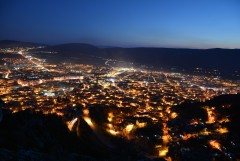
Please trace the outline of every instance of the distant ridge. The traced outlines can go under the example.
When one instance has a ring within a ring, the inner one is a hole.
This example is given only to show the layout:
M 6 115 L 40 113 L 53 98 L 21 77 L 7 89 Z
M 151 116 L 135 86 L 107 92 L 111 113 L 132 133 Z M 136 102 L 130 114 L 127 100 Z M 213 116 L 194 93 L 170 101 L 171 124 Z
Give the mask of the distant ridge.
M 240 65 L 238 61 L 240 60 L 240 49 L 223 49 L 219 48 L 207 49 L 189 49 L 167 48 L 150 48 L 146 47 L 126 48 L 115 47 L 109 48 L 99 48 L 95 46 L 89 44 L 77 43 L 72 43 L 70 44 L 64 44 L 53 46 L 47 46 L 44 50 L 56 51 L 60 54 L 64 56 L 70 56 L 79 57 L 83 54 L 87 55 L 98 56 L 106 58 L 134 62 L 142 64 L 148 64 L 156 66 L 166 66 L 170 67 L 175 66 L 182 68 L 194 68 L 199 67 L 209 69 L 216 69 L 226 71 L 232 70 L 231 71 L 237 70 L 240 71 Z
M 100 48 L 90 44 L 82 43 L 65 43 L 67 44 L 52 45 L 47 46 L 44 48 L 34 50 L 37 51 L 50 51 L 57 52 L 60 56 L 67 57 L 83 58 L 83 55 L 88 56 L 93 56 L 100 57 L 108 59 L 113 59 L 126 61 L 141 64 L 145 64 L 150 65 L 156 67 L 165 67 L 169 68 L 176 67 L 182 69 L 191 70 L 195 68 L 200 68 L 213 70 L 217 69 L 229 75 L 236 71 L 240 72 L 240 66 L 239 62 L 240 58 L 240 49 L 225 49 L 221 48 L 203 49 L 172 48 L 142 47 L 129 48 L 117 47 L 104 48 L 102 47 Z M 22 45 L 25 46 L 36 45 L 40 45 L 35 43 L 22 42 L 16 41 L 5 40 L 0 42 L 0 46 L 18 46 Z
M 48 50 L 53 51 L 59 52 L 65 54 L 63 53 L 72 54 L 80 53 L 89 54 L 94 53 L 100 51 L 98 50 L 100 49 L 95 46 L 90 44 L 80 43 L 65 43 L 67 44 L 62 44 L 51 46 L 46 47 L 46 48 L 40 50 L 50 51 Z
M 0 40 L 0 48 L 5 48 L 20 47 L 34 47 L 42 45 L 40 46 L 46 46 L 46 45 L 38 43 L 29 42 L 25 42 L 12 40 Z

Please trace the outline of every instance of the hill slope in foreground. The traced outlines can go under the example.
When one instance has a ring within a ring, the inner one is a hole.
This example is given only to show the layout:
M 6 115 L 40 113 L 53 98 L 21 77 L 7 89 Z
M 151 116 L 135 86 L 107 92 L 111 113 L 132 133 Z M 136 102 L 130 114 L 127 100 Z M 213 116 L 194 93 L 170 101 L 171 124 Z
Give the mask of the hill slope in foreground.
M 81 134 L 80 136 L 75 133 L 69 131 L 62 118 L 55 115 L 48 115 L 38 114 L 28 110 L 17 113 L 11 113 L 7 110 L 3 110 L 3 119 L 0 124 L 0 156 L 2 160 L 86 160 L 136 160 L 144 158 L 143 151 L 139 151 L 136 144 L 120 139 L 112 143 L 114 148 L 107 147 L 95 136 L 88 125 L 82 120 L 78 127 Z M 230 95 L 220 96 L 203 103 L 185 103 L 171 108 L 176 112 L 178 117 L 168 122 L 172 135 L 173 140 L 169 146 L 169 155 L 175 160 L 211 160 L 215 159 L 230 160 L 240 159 L 240 116 L 240 95 Z M 208 113 L 206 113 L 206 107 L 214 113 L 215 120 L 208 120 Z M 214 133 L 218 130 L 219 126 L 223 129 L 229 129 L 220 135 L 221 131 Z M 211 143 L 218 142 L 220 147 L 211 147 Z M 230 120 L 221 122 L 218 120 L 226 119 Z M 203 122 L 213 121 L 206 124 Z

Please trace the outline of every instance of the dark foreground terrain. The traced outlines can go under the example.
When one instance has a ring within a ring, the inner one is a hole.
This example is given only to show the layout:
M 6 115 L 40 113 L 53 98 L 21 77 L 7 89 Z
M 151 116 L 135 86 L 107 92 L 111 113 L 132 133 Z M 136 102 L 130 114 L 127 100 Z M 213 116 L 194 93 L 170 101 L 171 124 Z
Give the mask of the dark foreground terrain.
M 3 119 L 0 124 L 0 160 L 88 160 L 157 160 L 157 159 L 151 159 L 144 154 L 144 150 L 139 148 L 140 146 L 136 143 L 119 138 L 115 138 L 107 134 L 104 136 L 109 138 L 107 144 L 98 138 L 84 120 L 80 119 L 81 124 L 77 123 L 74 131 L 70 132 L 67 127 L 63 118 L 55 115 L 44 115 L 40 113 L 36 113 L 31 110 L 26 110 L 22 112 L 14 113 L 4 108 L 4 103 L 1 103 L 2 111 L 3 115 Z M 236 160 L 240 158 L 240 116 L 240 94 L 236 95 L 230 95 L 220 96 L 203 103 L 185 103 L 171 108 L 178 114 L 177 118 L 172 120 L 168 123 L 171 128 L 171 133 L 173 140 L 169 146 L 169 151 L 168 155 L 174 160 L 199 160 L 203 161 L 218 160 Z M 208 116 L 202 107 L 214 107 L 216 114 L 216 122 L 209 124 L 203 123 L 208 120 Z M 223 136 L 213 132 L 220 125 L 225 127 L 229 130 Z M 219 149 L 211 147 L 209 144 L 210 140 L 217 141 L 221 144 Z M 185 138 L 180 136 L 188 134 L 198 134 L 196 137 Z M 217 121 L 226 117 L 231 121 L 218 123 Z M 213 131 L 209 134 L 200 134 L 202 130 L 209 131 Z M 193 120 L 198 123 L 191 124 Z M 165 160 L 160 157 L 158 160 Z

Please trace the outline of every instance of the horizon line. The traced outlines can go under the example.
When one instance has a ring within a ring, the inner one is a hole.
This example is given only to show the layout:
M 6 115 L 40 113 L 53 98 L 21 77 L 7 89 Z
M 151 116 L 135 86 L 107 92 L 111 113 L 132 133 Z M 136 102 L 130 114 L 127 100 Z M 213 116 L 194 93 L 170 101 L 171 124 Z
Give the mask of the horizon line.
M 68 44 L 83 44 L 90 45 L 94 46 L 98 48 L 157 48 L 174 49 L 188 49 L 203 50 L 220 49 L 238 50 L 240 49 L 240 48 L 224 48 L 220 47 L 204 48 L 187 47 L 163 47 L 157 46 L 159 47 L 155 46 L 139 46 L 125 47 L 121 46 L 107 45 L 95 45 L 94 43 L 78 42 L 56 43 L 50 44 L 52 43 L 45 43 L 33 41 L 24 41 L 20 40 L 4 39 L 0 39 L 0 41 L 14 41 L 22 43 L 32 43 L 44 45 L 49 46 L 54 46 Z

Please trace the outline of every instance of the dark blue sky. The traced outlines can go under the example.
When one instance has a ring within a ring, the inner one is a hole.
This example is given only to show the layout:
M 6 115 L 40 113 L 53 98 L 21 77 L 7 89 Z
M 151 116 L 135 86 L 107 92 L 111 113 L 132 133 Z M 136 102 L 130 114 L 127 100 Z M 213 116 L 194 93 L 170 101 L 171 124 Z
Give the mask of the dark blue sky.
M 0 39 L 11 39 L 25 41 L 31 41 L 52 44 L 71 42 L 81 42 L 90 43 L 100 46 L 125 46 L 129 47 L 136 46 L 173 47 L 208 48 L 220 47 L 225 48 L 240 48 L 240 0 L 118 0 L 25 0 L 0 0 Z

